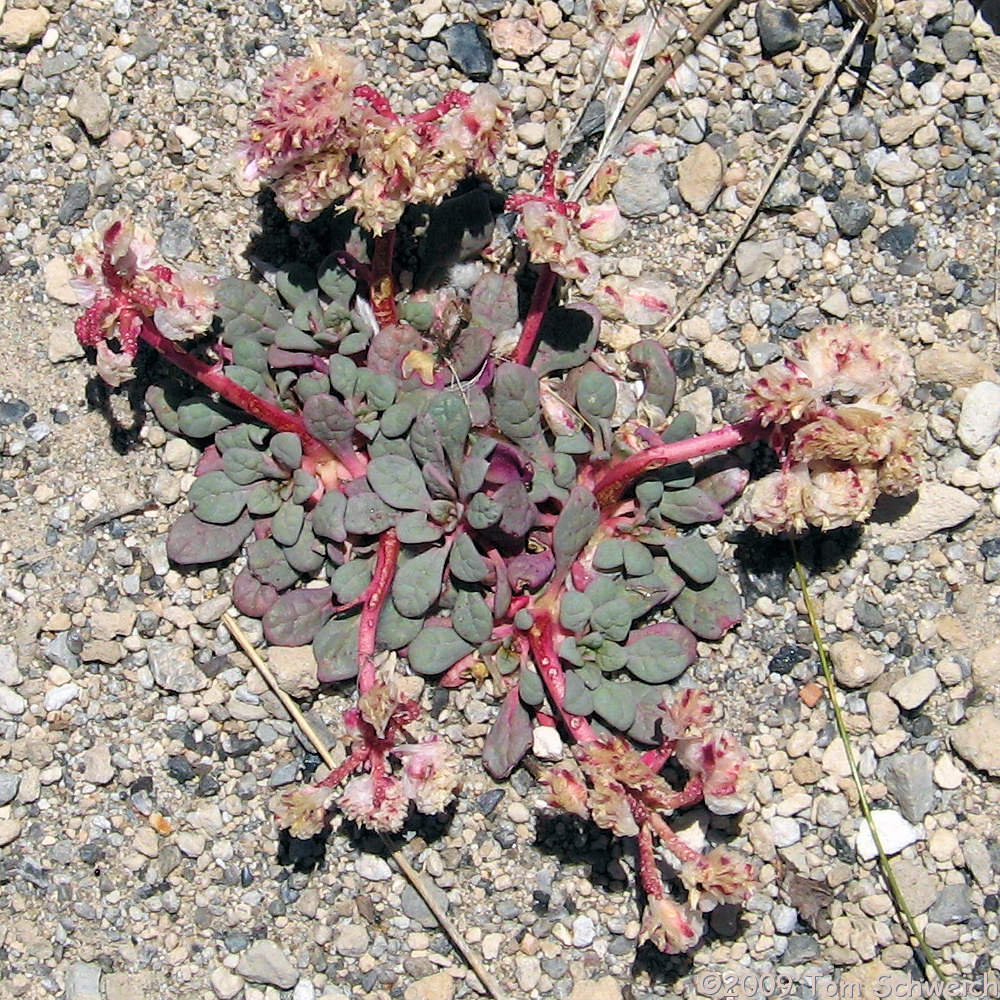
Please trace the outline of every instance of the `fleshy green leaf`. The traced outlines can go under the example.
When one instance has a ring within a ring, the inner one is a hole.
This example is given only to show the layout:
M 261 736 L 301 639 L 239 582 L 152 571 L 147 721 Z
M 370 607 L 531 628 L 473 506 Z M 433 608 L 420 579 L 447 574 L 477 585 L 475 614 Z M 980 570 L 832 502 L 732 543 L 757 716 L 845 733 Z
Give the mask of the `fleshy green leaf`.
M 253 542 L 248 549 L 248 565 L 258 579 L 280 591 L 293 586 L 299 579 L 299 574 L 288 563 L 280 547 L 273 539 L 265 538 Z
M 484 530 L 498 523 L 503 512 L 501 505 L 484 493 L 477 493 L 471 499 L 466 510 L 466 518 L 470 526 L 477 530 Z
M 423 618 L 411 619 L 400 615 L 392 601 L 385 601 L 378 621 L 376 641 L 376 649 L 380 651 L 389 649 L 396 650 L 402 649 L 410 644 L 424 627 L 424 622 Z
M 527 666 L 520 671 L 519 679 L 520 697 L 524 703 L 532 707 L 537 707 L 541 705 L 545 696 L 543 681 L 538 673 L 534 668 Z
M 253 529 L 253 521 L 246 512 L 230 524 L 222 525 L 207 525 L 191 513 L 185 513 L 171 526 L 167 541 L 167 554 L 170 560 L 179 565 L 203 565 L 227 559 L 236 554 Z
M 249 448 L 230 448 L 223 453 L 223 468 L 227 476 L 236 484 L 246 486 L 264 479 L 281 480 L 287 478 L 287 472 L 279 467 L 270 457 L 263 453 Z
M 480 553 L 472 539 L 467 534 L 461 534 L 455 540 L 452 546 L 448 564 L 450 573 L 457 579 L 465 583 L 480 583 L 488 577 L 490 572 L 490 565 Z
M 673 407 L 676 393 L 677 379 L 667 351 L 662 345 L 654 340 L 641 340 L 629 348 L 628 356 L 633 365 L 641 370 L 645 387 L 643 399 L 657 407 L 665 415 L 669 413 Z
M 626 731 L 635 721 L 637 704 L 635 694 L 627 684 L 607 681 L 594 691 L 592 696 L 594 712 L 612 728 L 622 732 Z
M 685 644 L 677 638 L 661 634 L 636 634 L 626 646 L 626 669 L 637 679 L 649 684 L 657 684 L 669 682 L 680 676 L 694 661 L 697 654 L 695 649 L 693 655 L 689 644 Z M 691 636 L 692 644 L 695 639 Z
M 638 542 L 629 540 L 625 542 L 623 548 L 625 571 L 628 576 L 633 577 L 645 576 L 654 572 L 654 562 L 652 554 L 646 546 Z
M 289 564 L 298 572 L 305 575 L 310 575 L 319 571 L 326 560 L 325 550 L 312 532 L 309 521 L 306 520 L 298 539 L 294 545 L 283 549 L 284 555 Z
M 538 376 L 527 367 L 509 362 L 499 366 L 494 376 L 492 391 L 494 419 L 499 430 L 506 436 L 516 441 L 524 441 L 539 435 L 541 428 L 541 408 Z
M 739 594 L 726 575 L 720 575 L 707 587 L 686 586 L 676 598 L 672 606 L 681 622 L 699 637 L 708 640 L 717 640 L 742 619 L 742 602 Z
M 339 604 L 348 604 L 354 601 L 363 594 L 372 581 L 374 565 L 374 560 L 366 560 L 352 559 L 335 569 L 330 580 Z
M 401 516 L 396 524 L 396 533 L 399 540 L 402 544 L 416 546 L 430 543 L 440 540 L 444 533 L 442 528 L 428 519 L 427 515 L 420 511 L 414 511 Z
M 508 692 L 495 723 L 485 739 L 482 754 L 483 764 L 491 776 L 498 781 L 508 777 L 531 747 L 533 742 L 533 730 L 530 718 L 522 704 L 516 686 Z
M 430 626 L 422 629 L 409 645 L 407 652 L 407 659 L 413 671 L 423 676 L 436 676 L 443 673 L 464 657 L 474 650 L 474 646 L 464 640 L 450 627 L 442 626 Z
M 428 511 L 431 501 L 420 470 L 416 463 L 391 456 L 385 456 L 371 460 L 367 467 L 366 475 L 372 490 L 387 504 L 399 510 L 412 511 Z
M 199 399 L 187 399 L 177 409 L 177 422 L 180 433 L 188 437 L 199 439 L 211 437 L 220 430 L 231 425 L 234 421 L 232 412 L 222 408 L 219 404 L 212 404 Z
M 538 345 L 531 368 L 541 376 L 557 371 L 576 368 L 585 363 L 596 347 L 599 332 L 596 310 L 576 305 L 550 307 L 546 312 L 538 336 Z
M 284 502 L 272 519 L 271 528 L 272 537 L 281 545 L 286 547 L 293 546 L 297 541 L 301 532 L 304 521 L 304 512 L 302 507 L 294 503 Z
M 593 609 L 591 602 L 585 594 L 575 591 L 566 591 L 561 595 L 560 604 L 559 621 L 562 628 L 568 632 L 581 633 L 588 623 Z
M 312 514 L 312 526 L 317 535 L 338 542 L 344 542 L 347 536 L 347 530 L 344 522 L 347 505 L 347 498 L 341 492 L 331 491 L 324 494 L 314 508 Z
M 716 522 L 722 519 L 724 512 L 720 504 L 699 488 L 691 487 L 686 489 L 670 491 L 666 493 L 658 508 L 663 517 L 677 524 L 688 525 L 710 522 Z
M 695 584 L 704 586 L 709 584 L 716 578 L 718 570 L 717 556 L 705 540 L 696 534 L 678 537 L 673 543 L 666 547 L 666 554 L 672 565 L 681 573 Z
M 251 488 L 247 494 L 247 507 L 251 514 L 260 517 L 270 516 L 278 510 L 282 502 L 277 485 L 272 482 L 262 482 Z
M 592 420 L 609 419 L 614 411 L 617 399 L 617 388 L 615 380 L 604 372 L 588 369 L 581 376 L 576 387 L 576 404 L 581 413 Z
M 324 683 L 336 683 L 354 678 L 358 672 L 358 658 L 359 616 L 355 615 L 347 619 L 333 618 L 320 629 L 313 642 L 313 650 L 317 663 L 319 680 Z
M 298 435 L 290 432 L 281 432 L 273 435 L 269 443 L 270 452 L 280 464 L 290 471 L 298 469 L 302 461 L 302 444 Z
M 354 416 L 341 401 L 330 395 L 318 394 L 309 397 L 304 403 L 302 411 L 303 420 L 308 431 L 322 442 L 329 444 L 344 443 L 350 439 L 353 433 L 356 421 Z
M 632 622 L 632 606 L 626 597 L 620 597 L 612 601 L 601 605 L 595 608 L 591 615 L 591 625 L 613 642 L 621 642 L 628 636 Z
M 444 567 L 448 552 L 446 547 L 436 547 L 428 550 L 400 565 L 396 572 L 392 586 L 392 599 L 398 611 L 407 618 L 418 618 L 426 614 L 436 603 L 441 592 Z
M 297 589 L 283 594 L 263 616 L 264 636 L 270 644 L 282 646 L 300 646 L 311 642 L 319 631 L 331 617 L 333 611 L 331 587 L 310 589 Z
M 588 716 L 594 711 L 594 704 L 591 692 L 574 670 L 565 674 L 565 692 L 563 704 L 566 710 L 573 715 Z
M 493 629 L 493 615 L 485 599 L 477 591 L 463 591 L 459 593 L 451 613 L 451 622 L 456 632 L 466 641 L 478 645 L 487 641 L 491 636 Z
M 624 550 L 622 540 L 611 537 L 600 542 L 594 551 L 592 567 L 601 572 L 613 572 L 621 569 L 624 563 Z
M 552 536 L 552 547 L 558 568 L 565 569 L 576 557 L 593 535 L 600 523 L 600 509 L 596 498 L 592 492 L 584 487 L 578 486 L 573 488 L 568 499 L 555 523 Z
M 390 508 L 373 492 L 362 492 L 348 498 L 343 522 L 348 532 L 355 534 L 380 534 L 393 524 L 397 516 L 396 512 Z

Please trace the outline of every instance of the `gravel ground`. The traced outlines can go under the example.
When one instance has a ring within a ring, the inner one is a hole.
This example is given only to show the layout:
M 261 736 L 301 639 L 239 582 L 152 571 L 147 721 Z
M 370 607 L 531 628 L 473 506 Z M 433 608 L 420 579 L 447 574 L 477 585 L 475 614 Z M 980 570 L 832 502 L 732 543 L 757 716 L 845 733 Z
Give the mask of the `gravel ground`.
M 365 57 L 387 94 L 428 101 L 467 79 L 449 60 L 484 58 L 482 51 L 456 51 L 451 26 L 471 21 L 489 28 L 497 58 L 490 72 L 516 108 L 504 183 L 533 184 L 541 159 L 590 99 L 595 57 L 583 0 L 434 0 L 356 5 L 348 0 L 192 0 L 186 3 L 0 0 L 0 585 L 7 603 L 0 642 L 0 997 L 135 998 L 468 998 L 482 991 L 376 841 L 339 830 L 310 852 L 280 839 L 270 821 L 269 798 L 318 762 L 217 622 L 229 605 L 227 571 L 182 575 L 168 565 L 163 540 L 197 455 L 152 425 L 126 456 L 112 449 L 105 421 L 84 402 L 89 370 L 72 344 L 73 297 L 62 262 L 95 212 L 120 203 L 156 231 L 164 255 L 239 274 L 261 215 L 251 192 L 234 183 L 232 149 L 268 70 L 313 37 L 340 38 Z M 667 341 L 686 376 L 683 403 L 705 425 L 734 416 L 746 375 L 778 355 L 784 338 L 839 318 L 889 325 L 913 351 L 926 480 L 917 505 L 859 533 L 839 533 L 810 548 L 813 590 L 842 685 L 848 723 L 902 888 L 948 972 L 962 981 L 1000 978 L 1000 706 L 1000 495 L 998 297 L 1000 57 L 995 3 L 888 0 L 866 88 L 845 71 L 732 265 Z M 464 797 L 450 818 L 409 829 L 405 851 L 512 996 L 610 1000 L 723 995 L 720 972 L 731 996 L 824 995 L 836 980 L 878 997 L 920 969 L 859 833 L 859 815 L 784 549 L 743 544 L 735 523 L 714 533 L 745 593 L 747 620 L 695 667 L 696 678 L 716 693 L 759 768 L 755 801 L 743 817 L 720 829 L 762 862 L 760 889 L 741 914 L 716 912 L 710 937 L 689 959 L 666 961 L 639 948 L 631 850 L 565 820 L 536 814 L 537 787 L 524 771 L 500 788 L 484 777 L 475 758 L 494 706 L 483 694 L 461 690 L 438 708 L 436 727 L 468 753 Z M 838 8 L 800 0 L 787 7 L 740 5 L 635 126 L 659 151 L 628 157 L 614 195 L 634 216 L 627 239 L 604 255 L 609 272 L 666 274 L 684 298 L 731 238 L 846 34 Z M 313 710 L 335 732 L 341 699 L 322 696 Z M 279 651 L 271 662 L 294 685 L 296 662 Z M 674 11 L 697 22 L 707 8 L 682 2 Z

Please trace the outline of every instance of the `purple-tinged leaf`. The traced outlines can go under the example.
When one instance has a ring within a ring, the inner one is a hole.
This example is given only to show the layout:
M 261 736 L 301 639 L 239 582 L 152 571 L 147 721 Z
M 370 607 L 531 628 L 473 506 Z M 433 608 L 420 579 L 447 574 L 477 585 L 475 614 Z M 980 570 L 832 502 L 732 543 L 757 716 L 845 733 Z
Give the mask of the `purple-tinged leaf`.
M 313 366 L 314 354 L 285 350 L 275 345 L 271 345 L 267 350 L 267 362 L 271 369 L 277 370 L 294 369 L 310 370 Z
M 223 469 L 223 460 L 222 455 L 217 447 L 213 444 L 204 451 L 195 467 L 194 474 L 198 477 L 214 472 L 221 472 Z
M 252 543 L 248 550 L 248 564 L 251 570 L 260 581 L 282 591 L 294 585 L 299 579 L 299 573 L 290 566 L 278 544 L 272 538 L 263 538 Z
M 451 471 L 447 465 L 434 461 L 428 461 L 422 465 L 422 477 L 430 495 L 436 499 L 441 499 L 452 501 L 457 500 L 457 494 L 453 483 Z
M 236 554 L 253 529 L 253 520 L 245 513 L 232 523 L 224 525 L 207 525 L 191 513 L 185 513 L 172 525 L 168 534 L 167 553 L 170 560 L 179 565 L 202 565 L 227 559 Z
M 522 704 L 516 685 L 507 694 L 498 716 L 484 743 L 482 757 L 485 768 L 496 781 L 508 778 L 533 744 L 533 731 L 529 714 Z
M 567 306 L 557 306 L 546 311 L 538 336 L 538 344 L 531 368 L 541 377 L 553 372 L 578 368 L 587 361 L 597 344 L 601 320 L 601 313 L 593 306 L 575 303 Z
M 332 593 L 332 587 L 309 589 L 296 589 L 283 594 L 263 616 L 264 636 L 270 644 L 282 646 L 300 646 L 309 643 L 333 615 Z
M 490 455 L 488 470 L 485 477 L 485 481 L 491 484 L 502 485 L 516 481 L 526 483 L 531 481 L 534 469 L 533 464 L 523 451 L 506 442 L 497 442 Z
M 460 332 L 449 352 L 450 367 L 456 377 L 463 380 L 471 378 L 479 372 L 488 357 L 494 338 L 494 331 L 481 326 L 470 326 Z
M 645 386 L 643 399 L 657 407 L 666 416 L 673 407 L 676 395 L 677 379 L 667 351 L 661 344 L 652 340 L 641 340 L 629 349 L 628 356 L 633 365 L 641 370 Z
M 366 476 L 373 491 L 387 504 L 399 510 L 410 511 L 428 511 L 431 501 L 418 465 L 399 457 L 385 455 L 371 460 L 366 469 Z
M 375 373 L 389 375 L 400 378 L 402 363 L 407 354 L 422 348 L 422 338 L 415 328 L 405 323 L 401 323 L 384 327 L 372 337 L 367 356 L 367 369 Z
M 230 448 L 223 454 L 223 469 L 230 480 L 239 485 L 246 486 L 264 479 L 282 480 L 288 478 L 288 473 L 266 454 L 249 448 Z
M 578 486 L 573 488 L 553 528 L 552 547 L 559 573 L 565 571 L 592 537 L 600 524 L 600 509 L 596 498 L 592 492 L 584 487 Z
M 549 581 L 555 568 L 555 561 L 550 551 L 546 550 L 538 553 L 522 553 L 507 561 L 507 574 L 512 590 L 517 593 L 523 593 L 537 591 Z
M 748 469 L 735 465 L 715 472 L 698 481 L 698 487 L 719 504 L 724 505 L 730 502 L 742 493 L 749 481 L 750 475 Z
M 719 575 L 712 583 L 705 587 L 686 586 L 675 599 L 672 606 L 680 621 L 698 637 L 708 640 L 717 640 L 742 619 L 742 600 L 736 589 L 726 575 Z
M 399 540 L 403 545 L 423 545 L 440 540 L 444 533 L 442 527 L 435 523 L 432 523 L 422 511 L 414 511 L 400 517 L 396 524 L 396 533 Z
M 232 590 L 232 600 L 239 613 L 255 618 L 261 618 L 279 597 L 279 592 L 274 588 L 260 582 L 248 568 L 243 568 L 234 580 Z
M 696 585 L 705 586 L 709 584 L 716 578 L 718 571 L 718 563 L 716 554 L 706 541 L 696 534 L 679 537 L 665 546 L 667 557 L 672 565 L 682 574 Z
M 517 281 L 513 274 L 490 271 L 486 271 L 475 285 L 470 298 L 471 325 L 486 327 L 498 334 L 513 328 L 518 323 L 518 296 Z
M 299 537 L 295 544 L 284 548 L 283 552 L 286 560 L 296 571 L 304 575 L 311 575 L 317 573 L 322 567 L 325 561 L 325 551 L 323 546 L 312 532 L 310 523 L 306 519 Z
M 527 441 L 539 435 L 541 428 L 541 407 L 538 375 L 525 366 L 509 362 L 498 367 L 493 380 L 492 391 L 494 420 L 501 433 L 516 441 Z
M 346 619 L 334 618 L 328 621 L 319 631 L 313 641 L 313 651 L 317 662 L 318 678 L 322 683 L 337 683 L 357 677 L 358 666 L 359 614 Z
M 308 398 L 303 405 L 302 414 L 304 423 L 309 433 L 325 443 L 334 445 L 346 442 L 351 438 L 355 427 L 355 417 L 341 401 L 332 396 L 324 394 L 316 394 Z
M 516 547 L 520 548 L 524 538 L 535 525 L 537 518 L 537 511 L 530 499 L 527 491 L 519 480 L 500 487 L 493 495 L 493 499 L 500 507 L 502 512 L 499 523 L 488 531 L 491 537 L 497 536 L 506 548 Z
M 298 470 L 301 464 L 303 452 L 301 440 L 298 435 L 291 432 L 281 432 L 272 436 L 269 446 L 272 456 L 288 471 Z

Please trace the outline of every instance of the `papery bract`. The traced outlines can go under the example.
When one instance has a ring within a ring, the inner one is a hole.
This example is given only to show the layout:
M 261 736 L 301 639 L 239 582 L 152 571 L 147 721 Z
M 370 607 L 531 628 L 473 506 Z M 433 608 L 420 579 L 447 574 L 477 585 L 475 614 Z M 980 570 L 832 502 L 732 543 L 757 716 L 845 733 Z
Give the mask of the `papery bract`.
M 651 942 L 662 952 L 669 955 L 682 953 L 690 950 L 700 940 L 704 930 L 704 922 L 701 916 L 685 904 L 679 904 L 666 897 L 649 897 L 642 917 L 639 938 L 641 942 Z

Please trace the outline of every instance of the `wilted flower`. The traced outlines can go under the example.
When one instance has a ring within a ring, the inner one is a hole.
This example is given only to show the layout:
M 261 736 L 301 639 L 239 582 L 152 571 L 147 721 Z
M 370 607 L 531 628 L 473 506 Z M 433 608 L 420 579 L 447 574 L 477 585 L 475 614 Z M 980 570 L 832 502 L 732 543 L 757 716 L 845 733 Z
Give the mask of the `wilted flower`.
M 338 799 L 337 804 L 348 818 L 361 825 L 380 832 L 397 832 L 402 826 L 409 811 L 409 799 L 400 780 L 392 776 L 383 774 L 376 779 L 370 772 L 352 777 Z
M 328 808 L 333 793 L 329 788 L 321 786 L 294 789 L 282 795 L 276 818 L 280 828 L 289 830 L 290 835 L 298 839 L 307 839 L 320 833 L 325 825 Z
M 585 204 L 580 207 L 578 228 L 581 241 L 589 250 L 600 251 L 607 250 L 621 239 L 628 229 L 628 223 L 621 214 L 615 201 L 610 198 L 598 205 Z
M 566 768 L 553 768 L 542 777 L 541 782 L 547 786 L 549 791 L 548 803 L 552 806 L 583 818 L 589 818 L 589 809 L 587 805 L 587 787 L 579 778 Z
M 692 900 L 703 913 L 709 911 L 719 904 L 732 904 L 742 902 L 748 898 L 754 887 L 754 868 L 748 859 L 738 852 L 720 845 L 697 860 L 683 864 L 681 868 L 681 878 L 692 894 Z
M 189 265 L 174 269 L 157 260 L 153 236 L 123 217 L 111 216 L 97 222 L 92 232 L 87 235 L 74 257 L 77 274 L 71 283 L 86 311 L 76 322 L 75 330 L 82 346 L 98 347 L 98 369 L 104 380 L 116 386 L 132 377 L 131 363 L 138 349 L 138 341 L 145 323 L 150 322 L 169 340 L 181 340 L 196 336 L 209 328 L 214 312 L 213 280 L 202 275 Z
M 708 809 L 718 815 L 732 815 L 746 808 L 749 792 L 749 763 L 745 752 L 732 735 L 724 731 L 717 731 L 706 738 L 681 740 L 677 748 L 677 758 L 690 774 L 701 779 L 703 786 L 703 798 Z
M 584 294 L 593 293 L 600 275 L 600 263 L 596 255 L 584 249 L 579 240 L 574 221 L 565 213 L 552 205 L 540 200 L 532 200 L 523 205 L 521 217 L 521 230 L 528 244 L 532 259 L 536 262 L 548 264 L 556 274 L 577 282 Z
M 458 758 L 454 750 L 447 744 L 435 738 L 418 744 L 396 746 L 392 752 L 403 760 L 402 784 L 404 792 L 413 802 L 418 811 L 427 815 L 433 815 L 443 811 L 452 797 L 459 782 L 458 771 Z
M 597 773 L 591 776 L 593 786 L 588 797 L 591 817 L 597 826 L 610 830 L 617 836 L 636 836 L 640 830 L 632 813 L 628 797 L 624 787 L 616 781 L 611 780 L 603 774 Z
M 263 102 L 256 112 L 240 151 L 246 162 L 244 177 L 249 180 L 259 177 L 278 179 L 293 166 L 321 152 L 336 155 L 348 162 L 351 149 L 357 142 L 360 119 L 353 92 L 364 78 L 363 64 L 334 45 L 311 42 L 309 55 L 289 62 L 277 70 L 262 89 Z
M 912 385 L 912 369 L 908 358 L 884 332 L 864 328 L 822 327 L 796 342 L 794 359 L 765 367 L 747 397 L 752 414 L 765 426 L 773 426 L 771 440 L 783 463 L 782 468 L 758 482 L 747 498 L 748 510 L 757 527 L 765 533 L 802 532 L 810 525 L 826 530 L 866 521 L 881 491 L 901 496 L 919 485 L 915 436 L 902 407 L 901 397 Z
M 595 304 L 608 319 L 622 319 L 639 327 L 650 327 L 662 322 L 674 313 L 676 302 L 676 297 L 673 289 L 667 282 L 653 278 L 630 279 L 622 275 L 610 275 L 599 282 L 592 296 Z
M 691 949 L 701 938 L 704 928 L 703 917 L 686 905 L 677 903 L 666 897 L 650 897 L 642 916 L 639 941 L 643 943 L 650 941 L 664 954 L 681 954 Z

